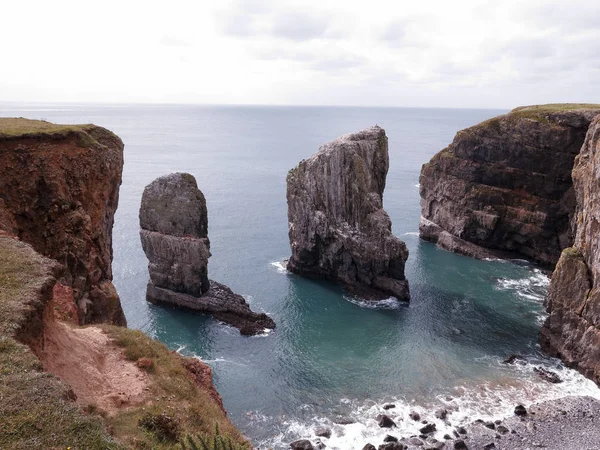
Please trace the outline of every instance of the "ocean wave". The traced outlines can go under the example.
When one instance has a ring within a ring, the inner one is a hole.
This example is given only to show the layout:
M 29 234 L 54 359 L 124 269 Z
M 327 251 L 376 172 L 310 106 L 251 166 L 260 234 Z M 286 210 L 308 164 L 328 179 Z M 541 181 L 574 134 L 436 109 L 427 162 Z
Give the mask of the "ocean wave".
M 286 262 L 285 260 L 281 260 L 279 261 L 274 261 L 269 263 L 270 265 L 271 266 L 275 268 L 277 272 L 283 274 L 287 274 L 288 272 L 286 268 Z
M 403 302 L 398 301 L 395 297 L 390 297 L 386 299 L 380 300 L 367 300 L 354 297 L 348 295 L 344 295 L 344 299 L 349 302 L 363 308 L 372 309 L 398 309 L 403 306 Z
M 533 269 L 532 274 L 527 277 L 516 279 L 504 278 L 500 278 L 497 280 L 495 288 L 500 290 L 509 291 L 514 291 L 517 296 L 524 299 L 533 301 L 538 303 L 543 300 L 550 282 L 550 278 L 543 272 L 539 269 Z
M 402 235 L 404 236 L 419 236 L 419 232 L 407 232 Z
M 498 366 L 498 370 L 507 370 L 514 375 L 475 385 L 457 386 L 451 391 L 439 395 L 431 401 L 421 404 L 414 399 L 408 400 L 404 398 L 387 398 L 377 402 L 346 399 L 340 400 L 340 404 L 352 412 L 347 416 L 353 423 L 342 425 L 336 422 L 336 418 L 317 415 L 302 421 L 285 417 L 278 418 L 262 416 L 262 422 L 269 423 L 278 422 L 278 433 L 258 442 L 258 448 L 287 448 L 294 439 L 309 439 L 314 442 L 319 438 L 330 450 L 341 450 L 359 448 L 368 442 L 378 445 L 390 431 L 377 426 L 377 415 L 385 413 L 397 423 L 393 435 L 405 437 L 420 434 L 418 430 L 424 425 L 419 421 L 413 421 L 409 416 L 411 411 L 417 412 L 425 420 L 436 425 L 435 438 L 442 440 L 444 434 L 451 434 L 456 427 L 466 425 L 478 419 L 487 420 L 502 419 L 513 415 L 515 405 L 522 404 L 528 407 L 535 403 L 575 395 L 587 395 L 600 399 L 600 391 L 593 382 L 572 369 L 566 368 L 556 360 L 534 359 L 510 366 L 503 365 L 497 358 L 489 357 L 489 364 Z M 540 366 L 547 368 L 558 374 L 563 379 L 561 383 L 553 384 L 540 380 L 532 369 Z M 331 429 L 332 433 L 331 438 L 317 437 L 314 430 L 321 425 Z M 444 409 L 448 410 L 448 417 L 444 420 L 435 417 L 435 410 Z M 385 411 L 382 406 L 387 403 L 395 404 L 395 408 Z

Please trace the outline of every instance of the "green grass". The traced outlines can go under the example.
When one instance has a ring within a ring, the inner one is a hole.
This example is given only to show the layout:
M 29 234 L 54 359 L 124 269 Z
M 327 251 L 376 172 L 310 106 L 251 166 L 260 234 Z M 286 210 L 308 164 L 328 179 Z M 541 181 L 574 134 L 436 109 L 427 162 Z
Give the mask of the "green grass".
M 237 448 L 250 448 L 248 442 L 231 423 L 207 390 L 198 388 L 183 365 L 183 358 L 174 352 L 170 352 L 165 345 L 150 338 L 142 332 L 121 327 L 105 325 L 102 327 L 115 343 L 122 348 L 127 359 L 131 361 L 147 358 L 153 360 L 153 369 L 148 372 L 151 382 L 151 404 L 142 407 L 132 408 L 117 416 L 106 419 L 117 437 L 125 444 L 134 448 L 150 448 L 158 450 L 181 449 L 179 442 L 172 439 L 165 439 L 165 433 L 159 432 L 160 427 L 139 426 L 141 424 L 168 423 L 173 424 L 179 439 L 189 434 L 200 436 L 205 439 L 212 439 L 216 427 L 226 439 L 230 439 Z M 166 415 L 170 420 L 163 420 Z
M 562 254 L 565 258 L 582 258 L 582 255 L 580 251 L 575 247 L 570 247 L 563 249 Z
M 46 134 L 51 135 L 65 135 L 70 132 L 77 132 L 86 131 L 94 126 L 90 124 L 84 125 L 59 125 L 41 120 L 34 120 L 22 118 L 0 118 L 0 137 L 21 137 L 25 136 Z
M 98 417 L 86 415 L 70 398 L 70 388 L 55 377 L 44 371 L 40 362 L 28 347 L 16 339 L 35 310 L 43 306 L 40 299 L 56 266 L 53 262 L 39 255 L 28 245 L 7 237 L 0 237 L 0 448 L 4 450 L 41 448 L 48 449 L 85 449 L 98 450 L 123 448 L 110 437 L 102 420 Z
M 530 111 L 528 112 L 545 113 L 560 112 L 565 111 L 587 109 L 600 109 L 600 104 L 576 103 L 558 103 L 554 104 L 535 105 L 527 106 L 523 106 L 515 108 L 510 113 L 522 111 L 523 112 Z
M 102 144 L 98 142 L 96 134 L 99 128 L 92 124 L 72 125 L 60 125 L 41 120 L 34 120 L 22 118 L 0 118 L 0 141 L 14 140 L 23 138 L 38 139 L 44 138 L 54 140 L 66 139 L 73 136 L 81 147 L 94 147 Z
M 149 401 L 146 405 L 123 410 L 115 416 L 109 416 L 92 405 L 84 412 L 72 399 L 69 387 L 52 375 L 43 371 L 42 365 L 30 348 L 19 341 L 24 329 L 33 334 L 32 317 L 40 316 L 44 294 L 52 286 L 53 272 L 57 270 L 56 263 L 38 254 L 28 245 L 8 237 L 0 237 L 0 449 L 88 449 L 92 450 L 133 448 L 162 450 L 181 449 L 179 441 L 187 435 L 194 435 L 206 440 L 213 439 L 215 428 L 219 429 L 223 437 L 234 444 L 234 448 L 250 448 L 248 442 L 230 422 L 209 391 L 195 384 L 183 363 L 183 357 L 169 350 L 165 345 L 136 330 L 106 325 L 101 327 L 122 351 L 126 359 L 136 362 L 142 358 L 145 363 L 150 382 Z M 162 427 L 147 426 L 154 423 L 163 424 L 165 416 L 172 420 L 177 438 L 166 439 Z

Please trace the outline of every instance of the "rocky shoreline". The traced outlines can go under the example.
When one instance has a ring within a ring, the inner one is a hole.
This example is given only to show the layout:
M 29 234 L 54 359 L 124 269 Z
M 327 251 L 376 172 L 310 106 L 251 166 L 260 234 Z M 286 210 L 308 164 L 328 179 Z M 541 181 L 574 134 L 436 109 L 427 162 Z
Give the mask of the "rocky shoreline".
M 483 421 L 474 417 L 468 425 L 452 424 L 452 409 L 440 409 L 427 413 L 410 412 L 407 418 L 397 417 L 392 413 L 397 406 L 392 403 L 380 405 L 381 412 L 376 419 L 379 427 L 389 431 L 380 441 L 355 442 L 355 448 L 365 450 L 439 450 L 446 449 L 493 450 L 524 450 L 538 448 L 553 450 L 579 450 L 584 449 L 595 450 L 600 449 L 600 400 L 587 396 L 571 396 L 533 404 L 526 407 L 516 403 L 513 413 L 500 419 Z M 290 443 L 291 450 L 318 450 L 327 448 L 329 438 L 332 436 L 332 429 L 326 426 L 319 426 L 312 431 L 316 438 L 296 440 Z M 419 432 L 410 434 L 395 432 L 398 422 L 404 420 L 413 421 Z M 352 425 L 353 420 L 341 421 L 342 425 Z M 444 425 L 444 435 L 438 429 L 439 425 Z

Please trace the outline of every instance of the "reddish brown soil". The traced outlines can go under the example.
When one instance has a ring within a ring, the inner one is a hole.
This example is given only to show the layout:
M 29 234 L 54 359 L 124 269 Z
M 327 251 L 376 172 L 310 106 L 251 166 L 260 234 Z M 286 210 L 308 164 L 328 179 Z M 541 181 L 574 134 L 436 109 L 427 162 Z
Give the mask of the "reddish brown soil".
M 149 382 L 147 374 L 138 368 L 134 363 L 125 359 L 121 349 L 117 347 L 101 329 L 93 326 L 80 328 L 55 320 L 47 320 L 45 324 L 44 337 L 44 348 L 39 356 L 46 370 L 57 376 L 72 387 L 77 397 L 77 402 L 83 406 L 92 405 L 110 415 L 116 413 L 119 409 L 143 404 L 147 397 Z

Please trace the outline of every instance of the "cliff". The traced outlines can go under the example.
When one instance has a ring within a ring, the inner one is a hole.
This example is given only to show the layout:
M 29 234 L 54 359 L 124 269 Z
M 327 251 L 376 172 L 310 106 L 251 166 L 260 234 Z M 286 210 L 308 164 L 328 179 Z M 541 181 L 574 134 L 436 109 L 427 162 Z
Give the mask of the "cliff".
M 230 441 L 234 449 L 248 448 L 249 444 L 228 420 L 220 398 L 214 387 L 210 368 L 197 359 L 183 357 L 138 331 L 108 324 L 125 322 L 119 301 L 111 282 L 111 233 L 123 161 L 121 140 L 108 131 L 92 125 L 64 126 L 21 119 L 0 119 L 0 400 L 0 449 L 55 448 L 90 449 L 158 448 L 167 449 L 184 448 L 184 441 Z M 83 327 L 77 324 L 89 321 L 106 323 Z M 222 437 L 215 436 L 216 425 Z
M 452 143 L 433 157 L 421 170 L 420 189 L 422 212 L 420 236 L 446 249 L 478 258 L 504 256 L 521 257 L 552 268 L 558 260 L 562 249 L 571 245 L 573 238 L 570 228 L 570 219 L 575 209 L 575 198 L 572 187 L 571 173 L 574 161 L 581 148 L 590 122 L 600 111 L 600 105 L 563 104 L 522 107 L 457 133 Z
M 600 140 L 600 116 L 596 116 L 588 131 L 584 145 L 576 159 L 572 174 L 576 200 L 576 208 L 572 223 L 575 236 L 573 247 L 564 250 L 553 273 L 546 301 L 546 305 L 549 315 L 541 331 L 541 345 L 545 351 L 564 360 L 566 364 L 577 369 L 600 385 Z
M 59 281 L 72 289 L 81 324 L 106 322 L 121 325 L 126 323 L 117 293 L 112 283 L 112 230 L 118 199 L 123 163 L 123 143 L 118 137 L 106 129 L 92 125 L 63 126 L 41 121 L 0 118 L 0 229 L 32 245 L 36 251 L 61 263 L 65 269 Z
M 317 153 L 290 171 L 287 177 L 287 190 L 289 237 L 292 253 L 287 265 L 288 270 L 295 273 L 338 281 L 352 293 L 368 299 L 381 299 L 392 296 L 400 300 L 409 300 L 408 283 L 405 278 L 404 269 L 408 251 L 404 243 L 391 233 L 391 222 L 383 207 L 383 196 L 389 164 L 388 143 L 384 129 L 375 126 L 356 133 L 343 136 L 322 146 Z
M 237 327 L 243 335 L 255 335 L 276 327 L 274 321 L 264 313 L 254 313 L 242 296 L 234 293 L 226 286 L 208 279 L 208 260 L 210 256 L 210 243 L 208 237 L 208 213 L 204 196 L 197 186 L 196 179 L 189 173 L 175 173 L 156 179 L 145 188 L 140 208 L 140 235 L 144 251 L 149 261 L 150 279 L 148 283 L 146 297 L 149 302 L 174 306 L 211 314 L 216 318 Z

